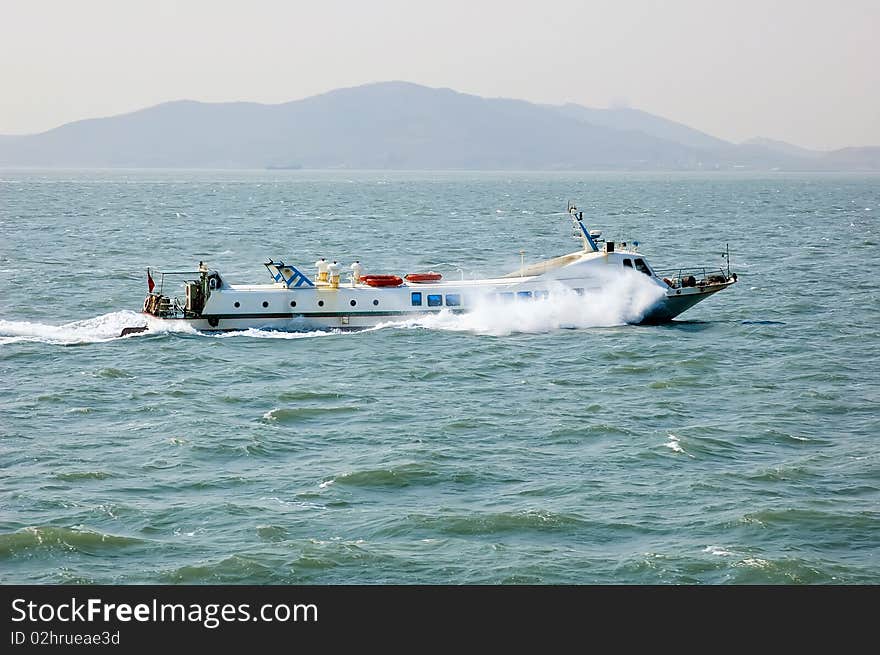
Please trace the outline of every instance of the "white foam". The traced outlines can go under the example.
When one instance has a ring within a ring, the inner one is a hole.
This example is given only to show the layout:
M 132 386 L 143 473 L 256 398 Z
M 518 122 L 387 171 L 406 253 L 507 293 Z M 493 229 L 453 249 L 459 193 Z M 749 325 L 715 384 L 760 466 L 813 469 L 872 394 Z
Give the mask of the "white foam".
M 729 556 L 733 554 L 724 548 L 720 546 L 708 546 L 702 551 L 710 554 L 718 556 Z
M 119 338 L 124 327 L 143 326 L 149 321 L 139 313 L 131 311 L 118 311 L 84 320 L 58 325 L 18 321 L 0 320 L 0 345 L 19 342 L 36 342 L 65 345 L 104 342 Z
M 669 441 L 663 444 L 666 447 L 670 449 L 674 452 L 683 454 L 691 458 L 695 458 L 693 454 L 688 453 L 680 444 L 680 437 L 672 433 L 668 433 Z
M 143 335 L 170 334 L 199 334 L 206 337 L 219 338 L 245 337 L 271 339 L 297 339 L 338 334 L 338 331 L 291 332 L 251 329 L 219 333 L 201 333 L 184 320 L 156 319 L 138 312 L 125 310 L 106 314 L 92 318 L 60 325 L 29 322 L 0 320 L 0 345 L 21 342 L 33 342 L 57 345 L 71 345 L 108 342 L 121 338 L 132 338 Z M 148 327 L 148 331 L 120 337 L 124 327 Z
M 33 342 L 60 345 L 70 345 L 107 342 L 122 338 L 133 338 L 143 334 L 174 333 L 197 334 L 196 330 L 186 322 L 181 320 L 158 320 L 135 311 L 123 310 L 60 325 L 29 322 L 0 320 L 0 345 L 21 342 Z M 144 333 L 137 333 L 121 338 L 122 328 L 147 326 L 149 330 Z
M 653 305 L 665 295 L 664 289 L 650 278 L 638 273 L 624 271 L 590 279 L 590 286 L 582 297 L 558 281 L 548 284 L 549 298 L 503 301 L 486 296 L 473 299 L 473 309 L 459 315 L 445 309 L 437 313 L 405 321 L 385 323 L 376 327 L 414 327 L 450 331 L 458 331 L 497 336 L 503 336 L 515 333 L 543 333 L 557 330 L 615 326 L 638 322 Z
M 335 335 L 341 333 L 341 331 L 333 331 L 315 330 L 307 332 L 294 332 L 260 329 L 251 328 L 249 329 L 218 333 L 205 333 L 204 336 L 219 338 L 247 337 L 269 339 L 296 339 Z
M 670 433 L 669 436 L 669 441 L 663 445 L 669 448 L 675 452 L 683 453 L 684 451 L 679 442 L 680 438 L 675 435 Z

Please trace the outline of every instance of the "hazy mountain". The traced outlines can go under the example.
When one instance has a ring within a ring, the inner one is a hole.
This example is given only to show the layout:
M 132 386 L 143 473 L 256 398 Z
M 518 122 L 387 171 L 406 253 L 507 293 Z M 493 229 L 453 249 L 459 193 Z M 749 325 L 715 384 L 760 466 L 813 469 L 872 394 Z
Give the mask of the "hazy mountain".
M 490 99 L 404 83 L 384 83 L 340 90 L 285 104 L 173 102 L 116 117 L 79 121 L 39 134 L 0 144 L 0 163 L 8 165 L 84 166 L 255 167 L 298 165 L 313 168 L 537 168 L 687 168 L 693 154 L 681 145 L 586 124 L 540 106 L 518 100 Z
M 842 170 L 865 171 L 880 171 L 880 147 L 853 147 L 845 148 L 825 153 L 822 158 L 823 162 L 830 167 Z
M 880 171 L 880 147 L 852 147 L 831 151 L 820 151 L 808 149 L 784 142 L 765 138 L 753 138 L 739 145 L 736 150 L 741 157 L 752 163 L 768 160 L 772 156 L 783 157 L 776 161 L 781 168 L 792 170 L 845 171 Z
M 762 137 L 756 137 L 743 142 L 743 146 L 754 146 L 785 155 L 795 157 L 801 157 L 809 159 L 820 158 L 825 154 L 820 151 L 812 150 L 781 141 Z
M 637 109 L 627 108 L 614 108 L 602 109 L 590 108 L 575 104 L 567 104 L 555 109 L 564 114 L 591 124 L 621 130 L 638 131 L 662 139 L 699 149 L 710 149 L 732 145 L 730 143 L 684 125 Z
M 691 170 L 739 167 L 758 168 L 784 167 L 797 169 L 812 166 L 806 159 L 759 145 L 737 146 L 651 114 L 631 109 L 593 110 L 575 105 L 551 107 L 510 99 L 491 99 L 401 82 L 386 82 L 339 90 L 284 104 L 171 102 L 123 115 L 74 122 L 37 135 L 0 137 L 0 165 L 62 167 L 372 168 L 379 169 Z M 849 154 L 830 161 L 830 166 L 856 162 L 861 170 L 872 159 Z

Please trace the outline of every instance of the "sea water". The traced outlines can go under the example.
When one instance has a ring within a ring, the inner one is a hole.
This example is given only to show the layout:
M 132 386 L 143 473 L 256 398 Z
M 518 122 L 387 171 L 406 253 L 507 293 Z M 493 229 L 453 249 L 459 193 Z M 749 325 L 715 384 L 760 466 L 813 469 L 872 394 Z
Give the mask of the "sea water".
M 855 175 L 229 171 L 0 171 L 0 583 L 880 583 L 880 222 L 880 177 Z M 232 282 L 269 282 L 261 263 L 271 257 L 295 263 L 310 275 L 316 258 L 363 263 L 368 274 L 440 270 L 448 280 L 503 274 L 535 261 L 578 249 L 565 210 L 568 199 L 584 210 L 586 224 L 610 240 L 638 242 L 655 269 L 700 265 L 726 268 L 725 244 L 740 282 L 663 326 L 626 325 L 633 308 L 612 292 L 590 307 L 568 297 L 388 323 L 363 332 L 201 334 L 179 323 L 120 339 L 121 328 L 146 322 L 139 312 L 146 290 L 145 269 L 193 270 L 202 259 Z

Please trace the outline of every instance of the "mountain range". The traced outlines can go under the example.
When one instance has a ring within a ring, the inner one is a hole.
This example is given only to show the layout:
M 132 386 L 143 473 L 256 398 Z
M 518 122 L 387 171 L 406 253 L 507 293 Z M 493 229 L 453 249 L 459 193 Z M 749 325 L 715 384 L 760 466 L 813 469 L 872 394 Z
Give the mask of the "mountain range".
M 761 137 L 737 145 L 659 116 L 631 108 L 593 109 L 574 104 L 542 105 L 514 99 L 487 98 L 405 82 L 384 82 L 337 90 L 296 101 L 272 105 L 246 102 L 212 103 L 177 100 L 118 116 L 76 121 L 39 134 L 0 137 L 0 167 L 93 167 L 377 169 L 548 170 L 717 170 L 880 171 L 880 147 L 859 147 L 828 151 L 815 151 Z

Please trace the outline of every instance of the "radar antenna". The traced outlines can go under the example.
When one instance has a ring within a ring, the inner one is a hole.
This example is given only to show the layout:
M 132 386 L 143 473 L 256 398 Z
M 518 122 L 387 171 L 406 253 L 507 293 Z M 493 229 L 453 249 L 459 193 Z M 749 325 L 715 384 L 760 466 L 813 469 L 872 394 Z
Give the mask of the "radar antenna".
M 583 223 L 583 211 L 578 211 L 577 207 L 570 201 L 568 203 L 568 212 L 574 223 L 577 230 L 579 230 L 584 242 L 584 250 L 589 251 L 598 252 L 599 249 L 590 232 Z

